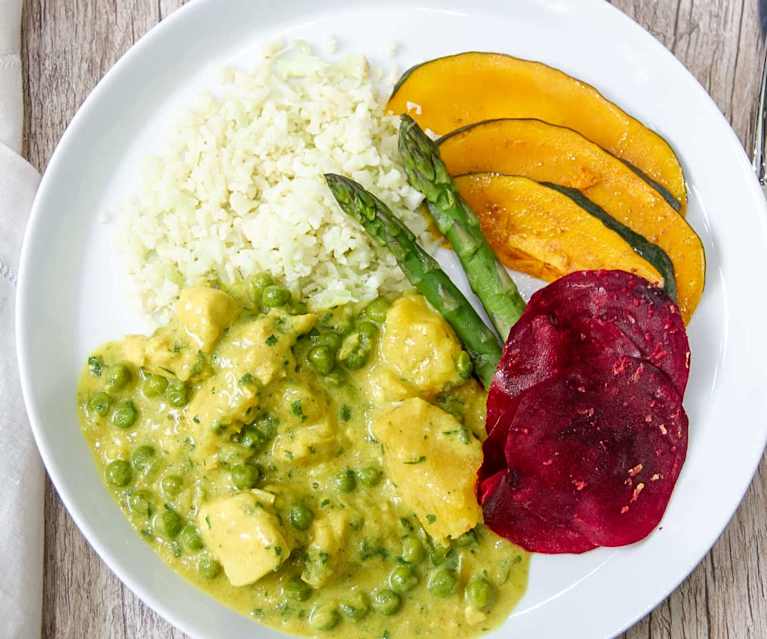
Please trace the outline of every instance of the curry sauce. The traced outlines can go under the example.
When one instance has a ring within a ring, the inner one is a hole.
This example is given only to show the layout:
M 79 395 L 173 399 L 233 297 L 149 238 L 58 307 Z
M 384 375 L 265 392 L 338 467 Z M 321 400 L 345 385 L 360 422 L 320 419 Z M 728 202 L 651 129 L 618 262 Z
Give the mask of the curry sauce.
M 379 300 L 362 310 L 350 306 L 314 314 L 285 296 L 258 291 L 261 303 L 211 287 L 194 287 L 183 291 L 173 320 L 150 336 L 130 336 L 98 348 L 89 359 L 77 392 L 82 429 L 111 492 L 133 526 L 171 568 L 226 605 L 262 623 L 290 633 L 362 638 L 470 637 L 501 623 L 522 595 L 527 582 L 528 554 L 485 528 L 474 495 L 474 480 L 483 456 L 485 392 L 471 375 L 470 363 L 448 324 L 418 295 L 407 295 L 392 302 Z

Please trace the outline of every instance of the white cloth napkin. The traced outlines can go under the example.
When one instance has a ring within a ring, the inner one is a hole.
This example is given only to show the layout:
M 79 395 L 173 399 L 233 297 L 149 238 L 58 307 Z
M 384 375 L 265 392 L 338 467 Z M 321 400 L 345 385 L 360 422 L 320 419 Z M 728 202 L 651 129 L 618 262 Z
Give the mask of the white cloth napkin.
M 21 397 L 15 348 L 14 321 L 15 282 L 23 231 L 39 178 L 34 168 L 19 156 L 22 139 L 22 93 L 20 51 L 21 0 L 0 0 L 0 555 L 3 561 L 3 577 L 0 582 L 0 635 L 9 639 L 39 638 L 41 629 L 42 563 L 43 537 L 43 477 L 42 466 L 32 437 Z

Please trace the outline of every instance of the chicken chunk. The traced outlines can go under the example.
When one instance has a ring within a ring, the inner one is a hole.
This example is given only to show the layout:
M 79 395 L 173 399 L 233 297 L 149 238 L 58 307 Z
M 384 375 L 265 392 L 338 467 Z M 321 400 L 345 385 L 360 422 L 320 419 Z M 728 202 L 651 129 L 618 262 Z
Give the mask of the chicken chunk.
M 211 553 L 221 564 L 228 579 L 233 586 L 243 586 L 253 583 L 269 573 L 277 570 L 290 554 L 290 545 L 268 503 L 253 492 L 247 492 L 217 499 L 201 506 L 198 518 L 198 524 L 203 541 Z
M 311 542 L 307 549 L 307 558 L 304 570 L 301 575 L 301 579 L 313 587 L 318 588 L 329 582 L 338 572 L 343 560 L 341 550 L 347 540 L 348 527 L 347 516 L 344 512 L 330 512 L 313 522 L 310 532 Z
M 385 469 L 388 477 L 393 481 L 404 504 L 411 508 L 429 534 L 436 539 L 456 538 L 481 522 L 482 514 L 474 496 L 474 483 L 482 458 L 481 444 L 454 417 L 443 410 L 419 398 L 411 398 L 381 412 L 374 418 L 373 427 L 374 436 L 383 444 Z
M 381 344 L 381 355 L 383 363 L 401 380 L 412 387 L 416 393 L 431 397 L 448 387 L 462 382 L 456 364 L 462 348 L 451 328 L 439 314 L 430 308 L 425 298 L 419 295 L 401 297 L 391 306 L 384 323 Z
M 292 357 L 290 351 L 298 337 L 312 329 L 316 322 L 316 315 L 310 314 L 293 316 L 277 310 L 273 310 L 267 315 L 251 322 L 241 323 L 232 328 L 226 341 L 216 352 L 217 358 L 222 367 L 236 367 L 242 375 L 249 374 L 265 386 L 283 374 L 290 363 Z
M 292 359 L 291 348 L 299 335 L 313 328 L 315 319 L 314 315 L 290 316 L 273 310 L 268 316 L 233 327 L 228 338 L 215 352 L 216 369 L 215 374 L 206 380 L 195 394 L 187 412 L 190 421 L 189 426 L 195 437 L 196 445 L 194 455 L 197 459 L 205 459 L 215 452 L 220 436 L 230 426 L 245 423 L 256 414 L 262 387 L 284 374 Z
M 206 353 L 210 352 L 224 330 L 233 323 L 240 311 L 239 305 L 230 295 L 218 289 L 207 287 L 193 287 L 182 290 L 176 308 L 176 317 L 180 328 L 197 348 Z

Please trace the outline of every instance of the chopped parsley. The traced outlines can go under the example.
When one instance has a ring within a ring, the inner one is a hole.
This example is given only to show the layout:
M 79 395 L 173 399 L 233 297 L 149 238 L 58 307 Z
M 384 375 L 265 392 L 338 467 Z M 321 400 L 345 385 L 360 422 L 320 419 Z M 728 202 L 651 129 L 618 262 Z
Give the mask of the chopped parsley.
M 352 410 L 347 404 L 343 404 L 340 409 L 340 418 L 344 421 L 350 421 L 352 414 Z
M 376 557 L 380 557 L 383 559 L 388 559 L 389 554 L 386 548 L 378 542 L 376 543 L 371 542 L 367 539 L 365 539 L 360 543 L 359 554 L 359 558 L 363 561 Z
M 272 334 L 267 337 L 265 341 L 266 345 L 271 347 L 277 344 L 278 338 L 273 334 Z
M 302 422 L 306 420 L 306 417 L 303 412 L 302 404 L 301 400 L 294 400 L 291 404 L 291 413 L 297 417 L 301 418 Z
M 87 361 L 89 369 L 91 374 L 98 377 L 102 375 L 104 363 L 102 358 L 98 356 L 90 356 Z
M 426 457 L 422 455 L 415 459 L 402 462 L 405 464 L 411 465 L 418 464 L 422 463 L 426 461 Z

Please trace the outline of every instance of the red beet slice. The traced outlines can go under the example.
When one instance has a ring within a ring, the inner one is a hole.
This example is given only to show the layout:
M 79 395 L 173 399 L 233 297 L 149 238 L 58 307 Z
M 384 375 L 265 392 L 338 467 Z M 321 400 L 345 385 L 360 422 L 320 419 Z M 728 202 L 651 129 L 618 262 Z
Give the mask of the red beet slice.
M 504 347 L 501 362 L 489 390 L 486 424 L 488 433 L 506 416 L 514 412 L 517 398 L 526 390 L 538 383 L 561 372 L 570 361 L 570 345 L 573 339 L 569 333 L 558 328 L 548 316 L 531 314 L 525 313 L 512 329 Z
M 568 364 L 571 335 L 556 328 L 546 316 L 523 316 L 513 328 L 505 345 L 501 362 L 488 393 L 486 423 L 488 438 L 483 444 L 484 458 L 479 474 L 480 480 L 506 467 L 503 451 L 507 430 L 516 409 L 519 398 L 523 392 L 540 382 L 562 372 Z
M 484 481 L 480 486 L 485 524 L 495 532 L 529 551 L 553 554 L 564 553 L 581 553 L 598 547 L 586 537 L 572 528 L 565 517 L 555 521 L 547 519 L 536 513 L 536 506 L 540 499 L 540 493 L 544 489 L 530 478 L 526 482 L 513 472 L 505 468 Z M 572 510 L 572 504 L 561 504 L 567 510 Z M 554 508 L 553 500 L 547 500 L 547 505 Z
M 619 270 L 576 271 L 553 282 L 533 295 L 525 311 L 525 315 L 548 315 L 553 323 L 560 327 L 569 327 L 587 317 L 600 320 L 617 328 L 634 344 L 643 357 L 669 375 L 680 394 L 684 393 L 689 375 L 690 351 L 684 324 L 676 304 L 658 287 L 638 276 Z
M 499 481 L 486 479 L 479 485 L 487 526 L 529 550 L 543 552 L 581 552 L 595 546 L 617 546 L 633 543 L 645 537 L 660 523 L 686 454 L 687 422 L 680 396 L 669 377 L 650 363 L 630 357 L 609 355 L 537 384 L 522 396 L 508 430 L 504 452 L 508 468 Z
M 486 426 L 488 430 L 488 437 L 483 445 L 484 457 L 479 473 L 480 481 L 506 467 L 503 450 L 509 425 L 513 418 L 520 398 L 524 392 L 541 382 L 561 374 L 571 367 L 608 353 L 638 357 L 642 354 L 620 329 L 603 321 L 587 317 L 574 320 L 567 328 L 555 326 L 548 315 L 525 315 L 514 327 L 505 346 L 502 360 L 488 394 Z

